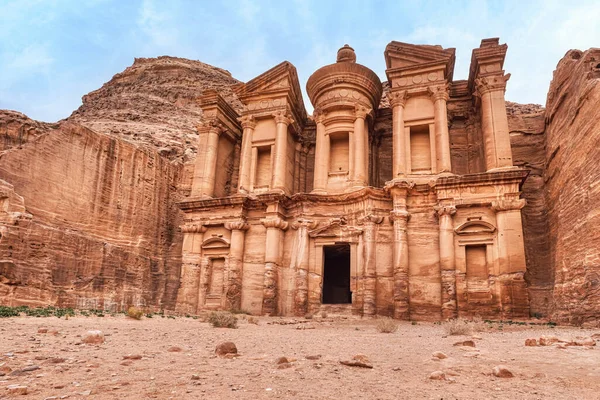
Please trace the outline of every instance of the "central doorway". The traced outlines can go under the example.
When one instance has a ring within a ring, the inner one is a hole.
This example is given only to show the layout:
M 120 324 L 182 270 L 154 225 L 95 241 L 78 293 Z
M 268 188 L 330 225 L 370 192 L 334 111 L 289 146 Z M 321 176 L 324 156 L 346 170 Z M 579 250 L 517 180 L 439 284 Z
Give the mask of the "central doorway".
M 352 302 L 352 294 L 350 290 L 350 246 L 347 242 L 324 247 L 324 262 L 323 285 L 323 291 L 322 304 L 348 304 Z

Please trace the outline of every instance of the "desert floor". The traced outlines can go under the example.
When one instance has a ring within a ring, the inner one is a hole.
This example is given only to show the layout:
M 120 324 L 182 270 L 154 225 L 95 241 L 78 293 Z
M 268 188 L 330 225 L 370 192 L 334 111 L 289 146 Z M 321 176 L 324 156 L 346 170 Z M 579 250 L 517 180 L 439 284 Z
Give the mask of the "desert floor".
M 565 327 L 497 325 L 472 335 L 461 336 L 449 335 L 443 325 L 421 322 L 416 325 L 402 321 L 395 333 L 380 333 L 377 329 L 378 321 L 346 317 L 316 317 L 310 320 L 260 317 L 257 325 L 241 320 L 238 329 L 214 328 L 200 319 L 155 317 L 136 320 L 120 315 L 101 318 L 78 316 L 69 319 L 24 317 L 0 319 L 0 372 L 0 398 L 68 399 L 186 399 L 190 398 L 223 399 L 531 399 L 600 399 L 600 346 L 568 346 L 560 345 L 525 347 L 525 339 L 551 335 L 567 340 L 583 337 L 600 338 L 600 330 Z M 215 357 L 215 346 L 224 341 L 234 341 L 240 354 L 236 359 Z M 372 369 L 341 365 L 340 361 L 352 358 L 356 354 L 365 354 L 373 365 Z M 101 330 L 106 336 L 102 345 L 81 344 L 81 337 L 89 330 Z M 513 378 L 498 378 L 491 373 L 501 363 L 514 373 Z M 9 385 L 27 386 L 27 395 L 14 395 L 9 393 Z M 292 359 L 290 368 L 279 369 L 276 360 L 283 356 Z M 428 378 L 433 371 L 444 371 L 445 379 L 436 381 Z M 473 340 L 476 347 L 455 346 L 456 341 Z M 441 361 L 431 355 L 439 350 L 449 356 Z M 124 360 L 127 355 L 142 356 L 136 360 Z

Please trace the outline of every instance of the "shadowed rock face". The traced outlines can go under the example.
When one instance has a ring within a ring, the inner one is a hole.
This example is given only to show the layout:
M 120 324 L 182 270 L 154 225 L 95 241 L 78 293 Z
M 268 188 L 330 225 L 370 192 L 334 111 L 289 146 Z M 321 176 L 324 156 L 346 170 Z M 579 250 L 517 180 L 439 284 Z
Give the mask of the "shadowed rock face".
M 546 154 L 546 189 L 548 208 L 549 235 L 551 246 L 551 266 L 555 273 L 554 302 L 554 317 L 562 321 L 580 323 L 597 319 L 600 308 L 600 125 L 600 49 L 591 49 L 584 52 L 572 50 L 559 62 L 551 83 L 546 106 L 547 139 Z

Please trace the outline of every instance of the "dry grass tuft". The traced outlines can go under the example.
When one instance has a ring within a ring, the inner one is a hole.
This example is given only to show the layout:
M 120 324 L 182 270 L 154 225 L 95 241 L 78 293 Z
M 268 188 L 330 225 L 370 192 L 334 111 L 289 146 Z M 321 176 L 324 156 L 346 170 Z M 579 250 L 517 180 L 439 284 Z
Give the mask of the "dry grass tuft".
M 252 316 L 248 316 L 247 318 L 247 322 L 251 324 L 258 325 L 259 323 L 259 322 L 258 318 Z
M 140 320 L 144 314 L 144 312 L 140 309 L 136 307 L 132 306 L 128 308 L 127 312 L 127 316 L 133 319 Z
M 450 320 L 442 324 L 445 330 L 448 335 L 469 335 L 475 332 L 481 332 L 486 330 L 486 325 L 480 317 L 475 317 L 474 319 L 470 320 L 459 318 Z
M 376 326 L 377 330 L 381 333 L 392 333 L 396 332 L 398 328 L 398 324 L 393 319 L 389 318 L 381 318 L 383 319 L 379 319 Z
M 235 329 L 239 326 L 237 326 L 238 318 L 230 312 L 216 311 L 218 312 L 211 312 L 208 318 L 208 322 L 214 327 L 221 327 Z

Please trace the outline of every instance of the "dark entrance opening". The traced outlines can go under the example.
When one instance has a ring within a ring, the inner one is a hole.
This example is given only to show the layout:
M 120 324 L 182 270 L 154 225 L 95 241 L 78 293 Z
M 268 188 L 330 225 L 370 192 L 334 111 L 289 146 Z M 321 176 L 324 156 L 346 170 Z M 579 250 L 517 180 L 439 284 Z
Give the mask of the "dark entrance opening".
M 347 304 L 352 302 L 350 287 L 350 245 L 346 243 L 329 246 L 324 246 L 324 265 L 323 288 L 323 293 L 322 304 Z

